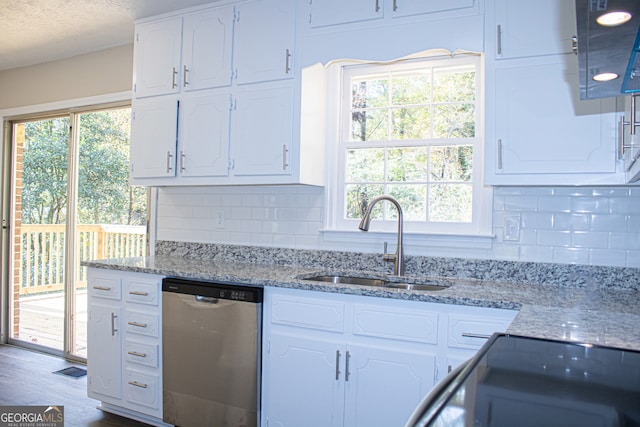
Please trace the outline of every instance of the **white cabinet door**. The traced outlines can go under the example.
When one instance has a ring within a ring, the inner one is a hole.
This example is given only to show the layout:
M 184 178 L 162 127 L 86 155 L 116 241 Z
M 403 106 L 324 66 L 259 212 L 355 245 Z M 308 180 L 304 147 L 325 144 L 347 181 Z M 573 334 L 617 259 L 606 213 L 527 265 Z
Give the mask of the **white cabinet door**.
M 310 6 L 310 25 L 314 28 L 340 24 L 379 19 L 384 17 L 383 6 L 383 0 L 352 0 L 348 1 L 340 0 L 312 0 Z
M 180 101 L 179 116 L 179 152 L 178 173 L 182 176 L 227 176 L 229 168 L 229 137 L 230 115 L 230 94 L 213 93 L 196 94 L 198 95 L 186 96 Z
M 175 97 L 165 96 L 134 101 L 132 108 L 131 139 L 130 152 L 131 178 L 154 178 L 175 176 L 177 124 L 177 101 Z
M 344 426 L 352 427 L 391 426 L 403 426 L 415 408 L 433 386 L 435 382 L 436 355 L 427 352 L 410 350 L 400 341 L 391 341 L 379 346 L 350 344 L 348 347 L 346 372 L 349 377 L 346 382 Z
M 497 36 L 496 56 L 503 59 L 568 53 L 572 52 L 572 37 L 576 36 L 575 5 L 573 1 L 543 0 L 534 1 L 526 0 L 495 0 L 495 28 L 489 28 L 487 32 L 489 37 Z
M 390 0 L 392 3 L 393 16 L 396 17 L 407 16 L 430 13 L 445 12 L 460 9 L 473 8 L 475 0 L 449 0 L 445 1 L 435 0 Z
M 182 30 L 182 18 L 174 18 L 155 22 L 140 24 L 136 27 L 134 71 L 134 93 L 136 97 L 142 97 L 173 93 L 177 93 L 180 88 L 180 65 Z
M 295 0 L 260 0 L 239 5 L 237 20 L 235 27 L 234 58 L 236 73 L 236 83 L 243 84 L 291 78 L 295 75 L 293 70 L 295 39 Z
M 495 155 L 495 173 L 515 175 L 555 174 L 598 173 L 614 173 L 616 160 L 615 145 L 615 100 L 580 101 L 577 89 L 577 71 L 573 64 L 565 64 L 561 55 L 548 60 L 530 61 L 524 64 L 505 66 L 501 63 L 495 70 L 495 113 L 488 113 L 495 125 L 495 136 L 487 140 L 487 157 Z M 502 181 L 498 180 L 493 183 L 520 183 L 512 180 Z M 537 184 L 535 177 L 522 183 Z M 490 184 L 493 180 L 489 175 L 487 180 Z M 492 169 L 487 168 L 487 173 L 491 175 Z M 573 183 L 565 181 L 556 184 Z
M 194 90 L 226 86 L 231 85 L 232 65 L 231 61 L 232 49 L 233 23 L 234 19 L 233 12 L 233 7 L 224 7 L 195 13 L 185 16 L 184 20 L 182 66 L 182 85 L 185 90 Z
M 289 87 L 249 90 L 238 93 L 236 97 L 236 108 L 232 115 L 231 145 L 234 152 L 233 157 L 234 167 L 233 174 L 237 176 L 260 175 L 286 175 L 290 173 L 289 152 L 293 139 L 293 89 Z
M 90 303 L 88 311 L 87 338 L 87 372 L 88 396 L 100 400 L 111 398 L 122 399 L 122 370 L 121 351 L 122 345 L 121 340 L 122 328 L 120 303 L 99 302 L 90 298 Z
M 343 371 L 335 362 L 341 363 L 340 357 L 345 355 L 344 348 L 339 349 L 336 343 L 324 340 L 306 339 L 299 336 L 272 332 L 269 339 L 269 360 L 265 367 L 269 379 L 265 399 L 268 403 L 265 409 L 269 426 L 294 427 L 304 426 L 313 427 L 321 427 L 342 426 L 343 419 L 342 412 L 344 393 Z M 311 336 L 313 331 L 305 330 Z

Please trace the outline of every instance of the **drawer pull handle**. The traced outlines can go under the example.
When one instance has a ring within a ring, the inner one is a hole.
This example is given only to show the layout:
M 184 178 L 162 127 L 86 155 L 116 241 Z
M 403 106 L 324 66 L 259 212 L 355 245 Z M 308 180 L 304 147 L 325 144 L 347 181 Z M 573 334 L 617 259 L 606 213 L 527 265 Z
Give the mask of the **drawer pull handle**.
M 340 351 L 338 350 L 336 350 L 336 354 L 335 365 L 336 366 L 335 373 L 335 380 L 337 381 L 339 380 L 340 372 L 339 368 L 340 356 Z
M 134 356 L 144 358 L 148 357 L 146 353 L 139 353 L 135 351 L 129 351 L 128 354 Z
M 103 291 L 110 291 L 111 289 L 111 287 L 108 287 L 95 285 L 94 287 L 93 285 L 93 289 Z
M 133 386 L 145 389 L 148 388 L 148 385 L 146 384 L 139 383 L 135 381 L 130 381 L 127 383 Z
M 350 355 L 349 351 L 346 352 L 345 365 L 345 382 L 348 382 L 350 374 L 349 369 Z
M 470 338 L 487 339 L 487 340 L 491 338 L 491 335 L 484 334 L 468 333 L 463 332 L 461 335 L 461 336 L 466 338 Z
M 147 296 L 149 295 L 148 292 L 138 291 L 130 291 L 129 294 L 132 295 L 143 296 Z
M 146 328 L 147 326 L 147 324 L 145 323 L 134 322 L 136 321 L 132 322 L 128 322 L 129 325 L 137 327 Z

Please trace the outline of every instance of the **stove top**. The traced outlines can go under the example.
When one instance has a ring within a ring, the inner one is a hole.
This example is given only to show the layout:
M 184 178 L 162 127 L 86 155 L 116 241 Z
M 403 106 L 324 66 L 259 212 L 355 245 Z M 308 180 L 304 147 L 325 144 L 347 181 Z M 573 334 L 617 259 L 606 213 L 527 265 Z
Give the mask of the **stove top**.
M 513 426 L 524 427 L 556 426 L 569 427 L 640 427 L 640 352 L 582 344 L 538 339 L 501 334 L 496 334 L 461 372 L 447 379 L 447 383 L 441 384 L 438 391 L 428 396 L 417 411 L 421 416 L 412 426 L 509 427 Z

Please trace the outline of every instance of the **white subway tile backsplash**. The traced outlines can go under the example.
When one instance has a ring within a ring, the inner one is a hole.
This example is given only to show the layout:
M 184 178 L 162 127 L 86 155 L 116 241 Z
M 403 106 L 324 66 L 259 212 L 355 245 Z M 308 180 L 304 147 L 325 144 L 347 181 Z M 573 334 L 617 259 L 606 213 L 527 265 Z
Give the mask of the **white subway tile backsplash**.
M 562 213 L 558 213 L 553 215 L 553 230 L 573 230 L 586 231 L 590 230 L 591 224 L 591 216 L 586 214 Z
M 440 256 L 618 266 L 640 267 L 640 188 L 538 187 L 499 187 L 494 189 L 493 220 L 493 233 L 496 237 L 492 249 L 466 247 L 424 247 L 419 244 L 407 242 L 407 255 Z M 347 243 L 324 240 L 323 236 L 325 205 L 323 188 L 302 186 L 216 187 L 162 188 L 158 190 L 157 235 L 158 240 L 168 240 L 285 247 L 304 249 L 321 249 L 381 252 L 382 249 L 360 240 Z M 516 215 L 521 217 L 519 241 L 503 241 L 504 218 Z M 216 210 L 224 212 L 224 225 L 219 228 L 213 217 Z
M 555 247 L 553 250 L 553 262 L 557 263 L 572 264 L 589 264 L 589 249 L 583 248 Z

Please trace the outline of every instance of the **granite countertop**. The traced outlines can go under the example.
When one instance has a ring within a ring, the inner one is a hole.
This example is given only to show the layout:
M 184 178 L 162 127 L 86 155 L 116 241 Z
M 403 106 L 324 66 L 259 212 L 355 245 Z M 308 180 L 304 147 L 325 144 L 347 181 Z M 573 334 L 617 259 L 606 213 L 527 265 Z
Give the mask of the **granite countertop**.
M 449 287 L 438 291 L 413 291 L 365 286 L 307 281 L 301 278 L 316 274 L 355 273 L 343 268 L 228 261 L 204 258 L 186 258 L 181 256 L 157 255 L 149 257 L 127 258 L 82 262 L 85 266 L 98 268 L 155 274 L 246 285 L 279 287 L 439 303 L 510 309 L 520 311 L 506 332 L 513 334 L 540 338 L 571 341 L 628 349 L 640 350 L 640 292 L 636 289 L 612 288 L 593 286 L 576 287 L 501 281 L 407 275 L 409 280 L 435 282 Z M 380 276 L 382 272 L 369 272 L 372 277 Z

